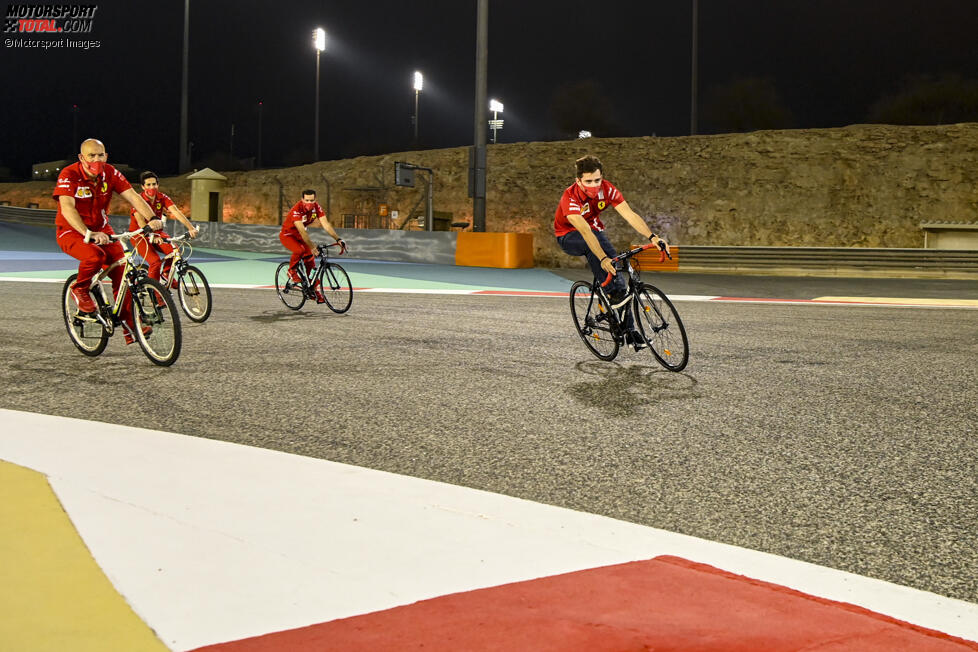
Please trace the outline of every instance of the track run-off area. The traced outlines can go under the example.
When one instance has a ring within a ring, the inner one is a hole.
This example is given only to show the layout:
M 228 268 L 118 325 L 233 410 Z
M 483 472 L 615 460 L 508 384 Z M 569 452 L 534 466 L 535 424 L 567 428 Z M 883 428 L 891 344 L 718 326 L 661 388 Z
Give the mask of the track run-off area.
M 116 336 L 99 358 L 85 358 L 68 341 L 59 306 L 61 283 L 73 266 L 50 252 L 6 253 L 0 264 L 1 408 L 147 429 L 251 446 L 513 497 L 779 556 L 978 604 L 978 295 L 973 282 L 647 275 L 645 279 L 673 296 L 690 336 L 690 364 L 681 374 L 664 371 L 647 352 L 624 351 L 612 364 L 593 359 L 574 331 L 566 297 L 559 296 L 582 271 L 482 270 L 493 282 L 480 287 L 477 270 L 343 261 L 357 289 L 350 312 L 338 316 L 320 304 L 289 312 L 268 287 L 227 287 L 271 285 L 274 262 L 286 257 L 201 252 L 197 262 L 214 286 L 214 313 L 204 325 L 183 321 L 184 348 L 175 366 L 159 369 Z

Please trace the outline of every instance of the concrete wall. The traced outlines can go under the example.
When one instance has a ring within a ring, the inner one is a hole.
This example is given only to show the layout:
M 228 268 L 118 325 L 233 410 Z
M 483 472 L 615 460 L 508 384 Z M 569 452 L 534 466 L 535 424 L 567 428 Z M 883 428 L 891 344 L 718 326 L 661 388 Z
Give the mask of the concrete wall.
M 775 131 L 675 138 L 621 138 L 493 145 L 488 148 L 488 230 L 533 233 L 536 264 L 559 267 L 579 262 L 562 253 L 552 238 L 553 212 L 563 189 L 573 181 L 573 159 L 590 152 L 603 158 L 606 177 L 618 185 L 631 205 L 677 245 L 729 246 L 922 247 L 921 222 L 978 222 L 978 123 L 928 127 L 858 125 L 836 129 Z M 423 190 L 393 187 L 394 162 L 400 160 L 435 169 L 434 209 L 451 212 L 456 221 L 470 221 L 472 202 L 467 196 L 468 149 L 462 147 L 331 161 L 287 169 L 229 173 L 223 220 L 243 224 L 278 224 L 280 196 L 286 211 L 297 199 L 302 188 L 314 187 L 334 220 L 346 213 L 376 214 L 381 203 L 399 212 L 402 221 L 421 197 Z M 53 183 L 0 184 L 0 197 L 19 207 L 36 200 L 42 207 L 54 207 L 50 194 Z M 165 177 L 161 187 L 185 210 L 189 201 L 189 181 Z M 613 214 L 606 219 L 612 239 L 622 246 L 630 240 L 631 229 Z M 125 211 L 125 205 L 114 205 L 113 212 Z

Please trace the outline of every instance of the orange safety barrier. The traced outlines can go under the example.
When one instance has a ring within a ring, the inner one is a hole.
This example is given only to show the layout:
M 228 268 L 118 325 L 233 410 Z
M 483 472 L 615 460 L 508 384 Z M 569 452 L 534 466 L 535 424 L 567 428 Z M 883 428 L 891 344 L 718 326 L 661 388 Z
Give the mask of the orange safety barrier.
M 503 268 L 532 268 L 534 264 L 533 253 L 533 235 L 525 233 L 491 232 L 477 232 L 463 231 L 458 233 L 456 244 L 455 264 L 461 266 L 469 266 Z
M 650 249 L 636 255 L 632 259 L 637 262 L 640 270 L 657 271 L 678 271 L 679 261 L 679 246 L 670 246 L 669 251 L 672 257 L 670 261 L 668 257 L 660 263 L 659 260 L 661 252 L 657 249 Z

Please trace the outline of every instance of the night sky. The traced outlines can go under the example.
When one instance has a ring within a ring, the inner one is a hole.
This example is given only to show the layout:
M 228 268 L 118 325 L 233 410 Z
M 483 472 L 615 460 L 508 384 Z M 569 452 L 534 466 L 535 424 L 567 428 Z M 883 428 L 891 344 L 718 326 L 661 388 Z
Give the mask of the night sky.
M 258 102 L 263 101 L 263 160 L 267 167 L 310 160 L 312 152 L 315 70 L 311 31 L 319 25 L 327 31 L 327 48 L 321 58 L 321 159 L 333 159 L 411 149 L 414 69 L 426 75 L 420 110 L 420 147 L 453 147 L 472 143 L 475 54 L 476 0 L 376 0 L 243 2 L 239 0 L 191 0 L 189 128 L 195 162 L 229 148 L 234 123 L 234 154 L 240 158 L 257 154 Z M 953 73 L 978 80 L 978 6 L 971 0 L 699 0 L 699 89 L 701 104 L 713 87 L 739 77 L 769 77 L 792 115 L 793 128 L 830 127 L 865 122 L 871 105 L 885 94 L 897 92 L 908 75 Z M 490 0 L 488 93 L 506 104 L 500 142 L 565 139 L 550 113 L 554 97 L 574 84 L 593 82 L 606 102 L 610 136 L 677 136 L 689 133 L 691 0 Z M 176 172 L 178 151 L 183 1 L 85 0 L 98 6 L 92 33 L 71 38 L 100 40 L 100 47 L 87 50 L 0 47 L 2 144 L 0 165 L 25 178 L 32 162 L 75 157 L 72 104 L 78 104 L 78 138 L 94 136 L 105 141 L 111 160 L 166 173 Z M 4 38 L 61 38 L 4 33 Z

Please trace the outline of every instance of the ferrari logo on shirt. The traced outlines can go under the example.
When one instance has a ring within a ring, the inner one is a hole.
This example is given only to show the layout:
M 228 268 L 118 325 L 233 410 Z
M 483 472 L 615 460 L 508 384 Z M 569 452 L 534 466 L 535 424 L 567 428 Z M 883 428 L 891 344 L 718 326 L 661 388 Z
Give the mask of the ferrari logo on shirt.
M 155 202 L 155 207 L 158 211 L 161 207 L 161 203 L 157 202 L 156 204 Z
M 107 191 L 108 185 L 107 187 L 107 182 L 103 181 L 101 189 L 101 192 L 104 193 Z
M 606 207 L 606 201 L 602 200 L 598 202 L 598 210 L 601 211 Z
M 86 186 L 81 186 L 77 188 L 75 195 L 76 198 L 92 198 L 92 193 L 90 188 Z

